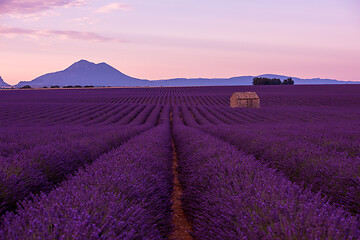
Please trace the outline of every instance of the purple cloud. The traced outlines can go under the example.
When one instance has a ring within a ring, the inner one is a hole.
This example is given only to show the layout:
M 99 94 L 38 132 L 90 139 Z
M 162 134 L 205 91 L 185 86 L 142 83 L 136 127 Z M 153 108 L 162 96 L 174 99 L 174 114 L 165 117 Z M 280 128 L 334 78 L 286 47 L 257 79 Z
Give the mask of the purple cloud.
M 28 14 L 50 9 L 54 7 L 64 6 L 75 5 L 79 5 L 85 2 L 83 1 L 85 0 L 45 0 L 47 1 L 41 0 L 0 0 L 0 15 L 3 14 Z
M 65 31 L 53 30 L 51 31 L 47 31 L 43 32 L 47 35 L 51 35 L 60 36 L 67 38 L 83 40 L 102 41 L 122 41 L 120 40 L 102 36 L 98 34 L 92 32 L 88 32 L 70 31 Z
M 12 27 L 1 26 L 0 24 L 0 34 L 7 35 L 20 35 L 31 34 L 35 32 L 32 30 L 18 28 Z
M 130 10 L 130 6 L 128 4 L 116 3 L 111 3 L 109 4 L 104 6 L 98 9 L 97 12 L 102 13 L 107 13 L 112 11 L 121 10 Z
M 94 41 L 105 41 L 122 42 L 126 42 L 126 41 L 116 38 L 112 38 L 100 35 L 96 33 L 92 32 L 71 31 L 71 30 L 66 31 L 62 30 L 36 30 L 17 28 L 13 27 L 1 26 L 0 24 L 0 35 L 7 35 L 11 36 L 24 35 L 32 37 L 57 37 L 69 39 L 85 40 Z

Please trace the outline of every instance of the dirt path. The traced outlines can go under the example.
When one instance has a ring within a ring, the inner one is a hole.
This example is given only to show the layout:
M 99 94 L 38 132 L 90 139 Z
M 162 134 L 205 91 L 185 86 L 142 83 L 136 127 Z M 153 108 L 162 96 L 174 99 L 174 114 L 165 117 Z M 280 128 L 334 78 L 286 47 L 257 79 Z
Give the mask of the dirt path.
M 181 198 L 183 190 L 178 178 L 179 174 L 178 169 L 178 159 L 175 144 L 172 138 L 173 158 L 172 170 L 174 177 L 174 187 L 171 200 L 173 204 L 172 209 L 174 212 L 172 220 L 172 223 L 174 226 L 173 232 L 171 233 L 169 238 L 175 240 L 191 240 L 193 239 L 189 233 L 191 230 L 191 226 L 187 220 L 186 216 L 182 207 Z M 172 126 L 172 112 L 171 110 L 170 114 L 171 128 Z

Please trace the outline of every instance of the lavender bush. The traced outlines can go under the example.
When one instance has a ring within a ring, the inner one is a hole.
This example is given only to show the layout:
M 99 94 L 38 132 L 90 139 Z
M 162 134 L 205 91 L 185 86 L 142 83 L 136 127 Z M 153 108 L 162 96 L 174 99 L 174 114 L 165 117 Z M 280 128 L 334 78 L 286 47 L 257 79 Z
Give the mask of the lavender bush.
M 304 125 L 298 124 L 296 130 L 293 130 L 294 126 L 281 125 L 277 128 L 268 128 L 267 126 L 255 125 L 250 128 L 247 126 L 222 126 L 221 128 L 207 127 L 202 129 L 236 146 L 240 149 L 248 153 L 253 155 L 258 159 L 281 171 L 292 181 L 306 184 L 304 185 L 316 192 L 320 191 L 327 196 L 334 202 L 345 207 L 354 213 L 360 213 L 360 158 L 357 154 L 358 148 L 346 141 L 342 141 L 338 134 L 332 137 L 327 136 L 325 142 L 320 141 L 313 126 L 308 128 Z M 332 141 L 336 137 L 336 147 L 329 147 L 329 144 L 335 145 Z M 311 137 L 307 129 L 311 129 Z M 343 128 L 345 133 L 347 128 Z M 314 144 L 317 140 L 319 144 Z M 322 145 L 327 143 L 327 147 Z
M 349 216 L 346 212 L 332 206 L 318 194 L 314 194 L 290 182 L 280 175 L 276 171 L 262 165 L 252 157 L 238 151 L 235 147 L 194 129 L 185 127 L 180 124 L 175 124 L 175 140 L 179 156 L 180 171 L 181 175 L 180 179 L 184 187 L 183 201 L 188 215 L 193 225 L 193 234 L 196 239 L 358 239 L 360 235 L 358 218 Z
M 63 183 L 48 195 L 44 194 L 34 197 L 34 201 L 23 201 L 16 213 L 8 213 L 3 219 L 3 223 L 0 232 L 0 239 L 149 239 L 165 239 L 171 229 L 171 223 L 170 196 L 172 187 L 170 129 L 168 124 L 161 125 L 134 138 L 119 148 L 101 157 L 91 165 L 82 170 L 75 176 Z
M 0 239 L 114 239 L 166 239 L 171 228 L 169 200 L 172 186 L 170 136 L 175 136 L 180 168 L 178 178 L 184 187 L 183 205 L 193 226 L 193 237 L 202 239 L 359 239 L 359 197 L 360 85 L 314 86 L 248 86 L 202 87 L 80 89 L 65 90 L 0 91 L 0 212 L 14 210 L 17 202 L 20 207 L 17 212 L 8 212 L 2 220 Z M 229 108 L 229 97 L 236 91 L 256 91 L 261 100 L 261 109 Z M 170 134 L 169 125 L 170 117 L 175 131 Z M 106 155 L 112 148 L 119 148 Z

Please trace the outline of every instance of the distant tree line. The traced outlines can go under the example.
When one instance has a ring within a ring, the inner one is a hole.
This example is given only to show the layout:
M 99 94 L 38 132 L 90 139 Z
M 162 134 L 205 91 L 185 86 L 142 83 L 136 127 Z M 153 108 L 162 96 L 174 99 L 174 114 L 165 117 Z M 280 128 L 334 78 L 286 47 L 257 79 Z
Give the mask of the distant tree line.
M 273 79 L 262 77 L 255 77 L 253 80 L 253 85 L 294 85 L 294 80 L 293 82 L 292 78 L 288 78 L 282 81 L 281 83 L 281 80 L 277 78 L 271 78 Z
M 80 85 L 71 86 L 73 85 L 68 85 L 66 86 L 61 87 L 64 88 L 84 88 L 82 87 L 87 88 L 92 88 L 95 86 L 89 85 L 82 86 Z M 60 88 L 60 86 L 58 85 L 54 85 L 50 86 L 50 88 Z M 42 87 L 45 88 L 49 88 L 46 86 Z
M 73 86 L 71 85 L 66 85 L 68 86 L 63 86 L 63 88 L 82 88 L 82 86 L 78 85 Z
M 79 85 L 74 85 L 76 86 L 69 85 L 61 87 L 58 85 L 53 85 L 49 87 L 52 88 L 94 88 L 94 86 L 92 85 L 87 85 L 83 86 Z M 21 89 L 29 89 L 33 88 L 29 85 L 25 85 L 21 87 L 19 88 Z M 48 86 L 44 86 L 41 88 L 49 88 Z

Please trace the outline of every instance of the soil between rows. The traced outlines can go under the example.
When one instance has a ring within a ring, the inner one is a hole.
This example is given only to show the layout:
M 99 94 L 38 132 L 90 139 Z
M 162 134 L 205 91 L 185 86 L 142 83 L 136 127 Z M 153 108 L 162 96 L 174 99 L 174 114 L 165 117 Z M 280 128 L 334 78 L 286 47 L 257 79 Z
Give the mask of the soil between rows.
M 178 161 L 174 139 L 172 138 L 173 161 L 172 164 L 172 171 L 174 178 L 174 185 L 173 192 L 171 197 L 173 214 L 172 221 L 173 226 L 174 224 L 173 232 L 171 233 L 169 238 L 175 240 L 193 240 L 192 236 L 190 235 L 191 229 L 191 225 L 187 220 L 186 215 L 182 206 L 181 200 L 182 192 L 183 194 L 183 189 L 179 180 Z M 172 117 L 172 110 L 170 113 L 170 117 L 171 129 L 173 121 Z

